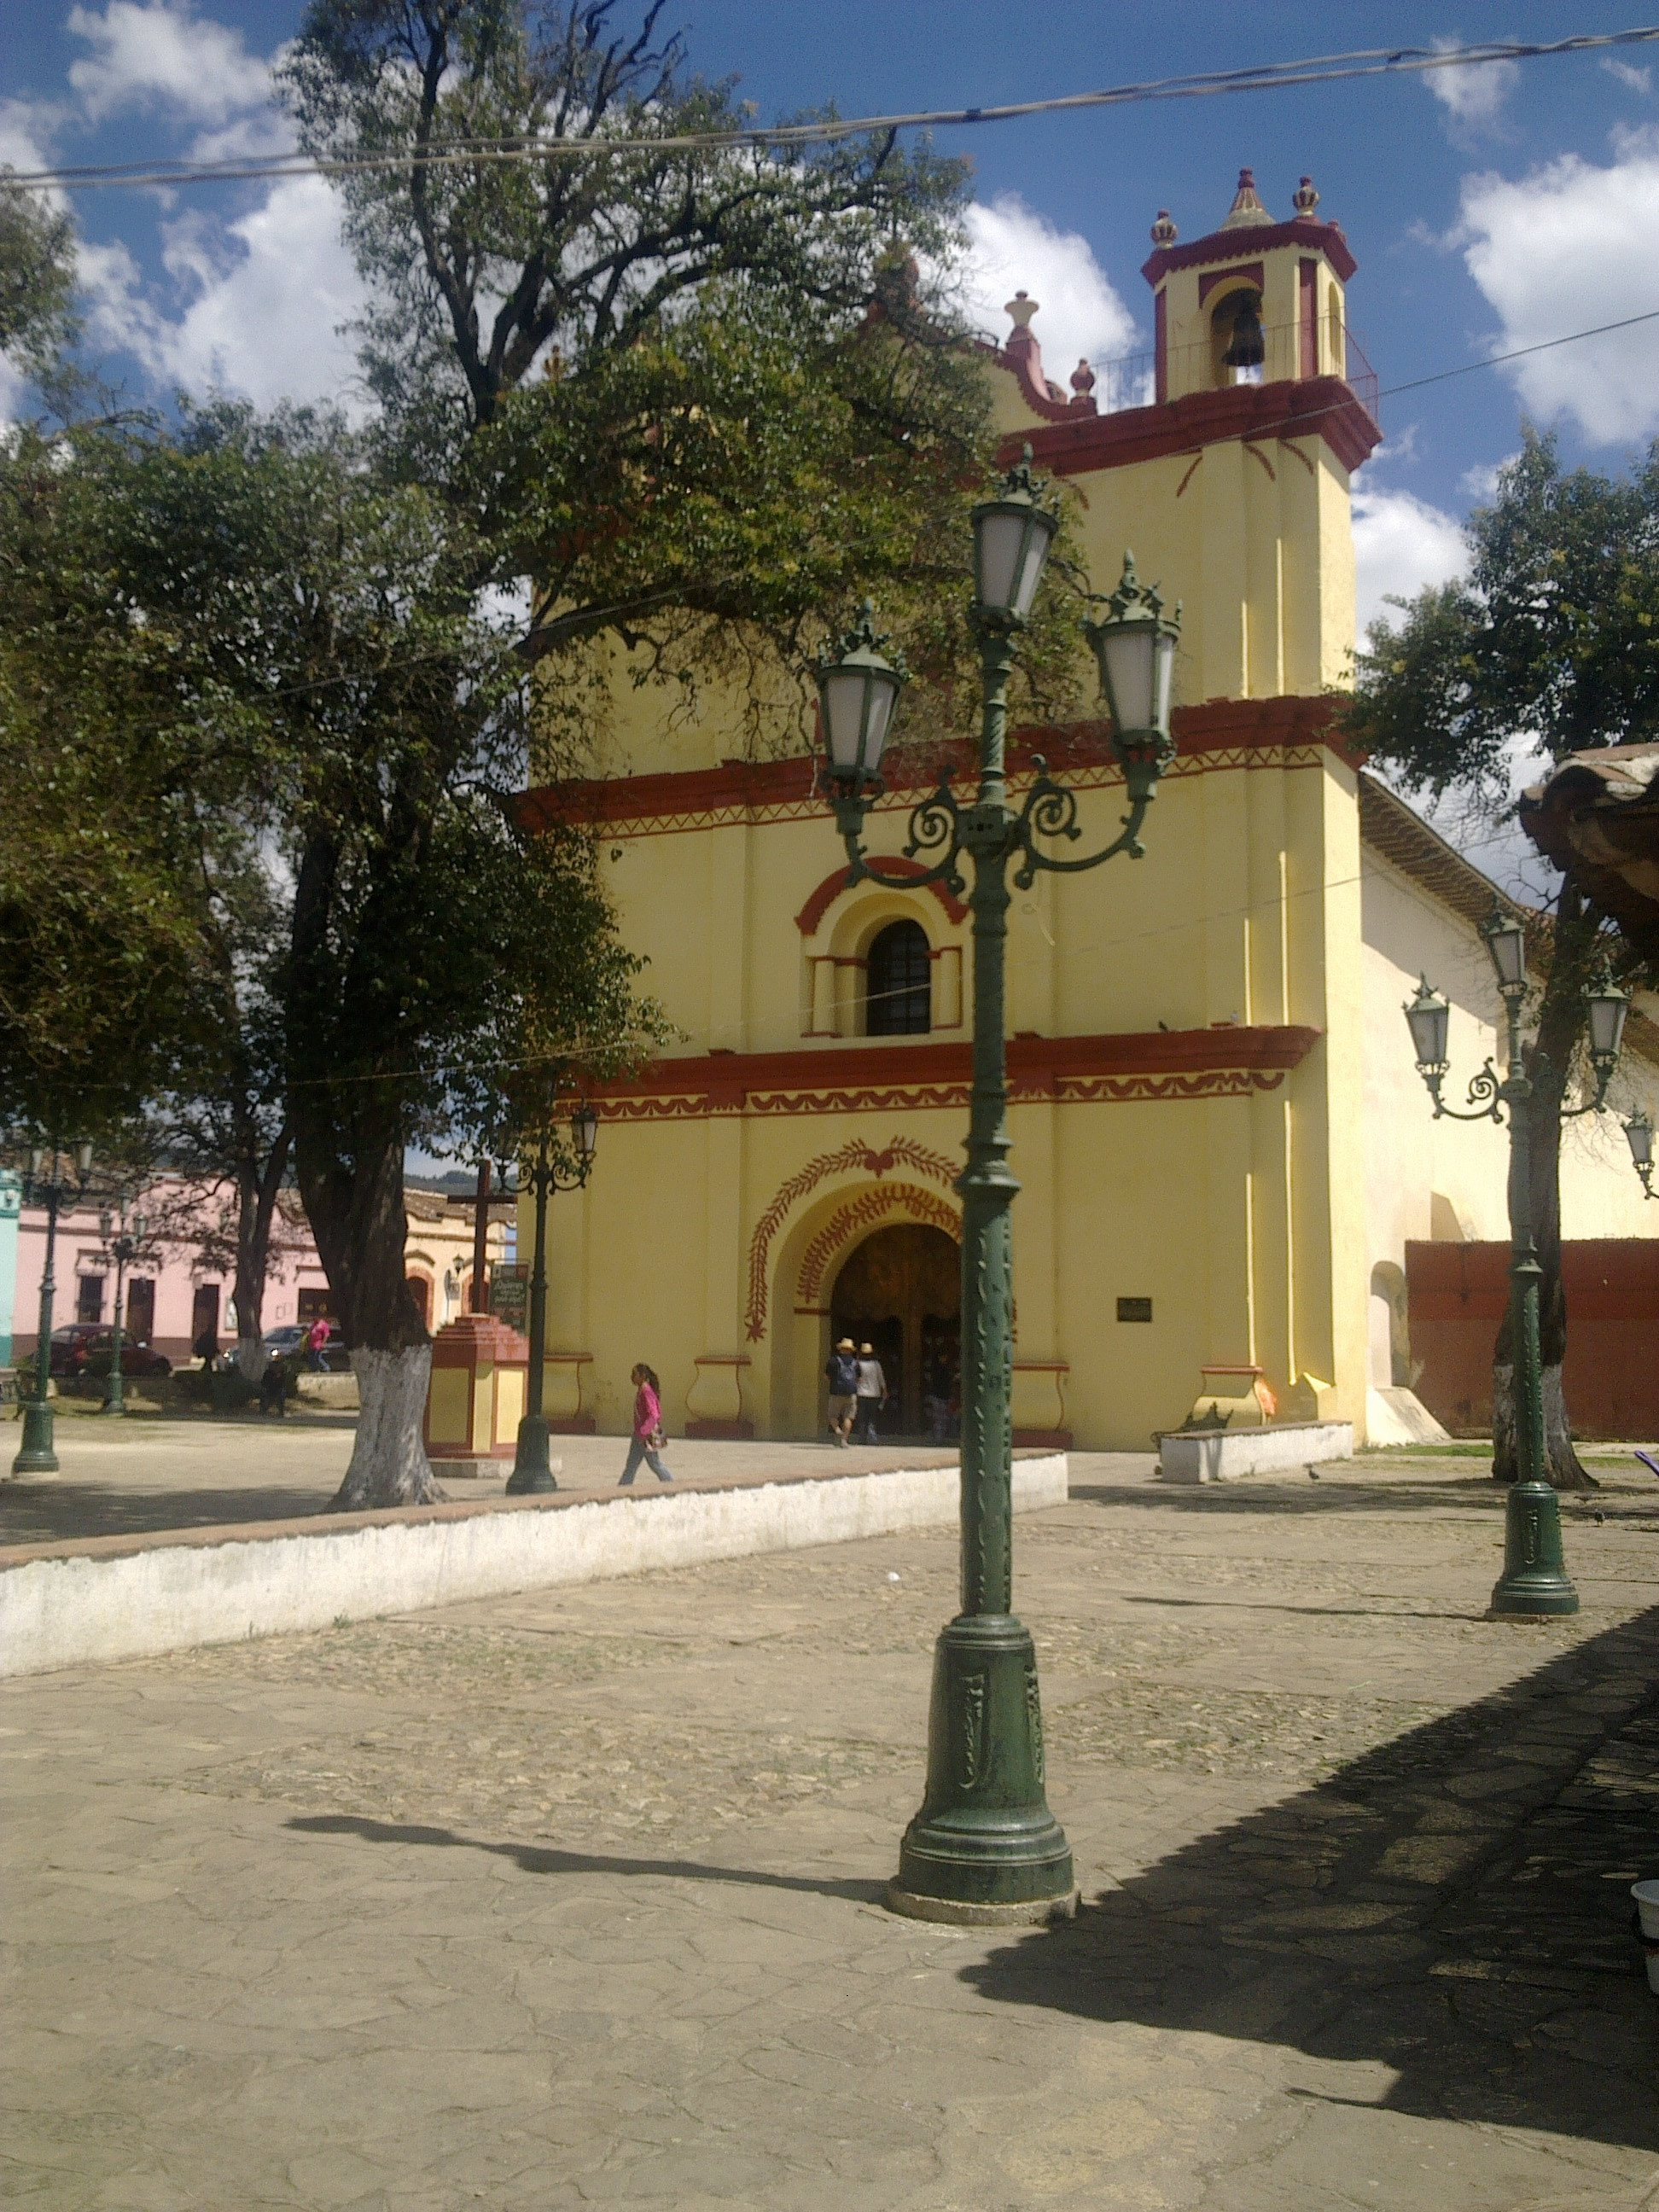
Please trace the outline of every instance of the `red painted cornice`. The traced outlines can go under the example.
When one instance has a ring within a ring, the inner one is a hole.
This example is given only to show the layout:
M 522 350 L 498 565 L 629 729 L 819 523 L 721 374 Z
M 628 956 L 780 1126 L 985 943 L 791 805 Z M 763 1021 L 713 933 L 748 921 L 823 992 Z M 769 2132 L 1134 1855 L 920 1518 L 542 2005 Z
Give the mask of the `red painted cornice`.
M 627 777 L 574 781 L 520 793 L 515 803 L 520 819 L 532 830 L 566 822 L 602 828 L 608 823 L 659 822 L 696 828 L 715 814 L 740 817 L 781 807 L 822 808 L 828 821 L 828 803 L 817 796 L 815 762 L 804 754 L 781 760 Z M 1220 766 L 1237 765 L 1238 755 L 1259 754 L 1266 764 L 1276 750 L 1322 744 L 1352 766 L 1358 764 L 1334 729 L 1334 701 L 1325 696 L 1282 696 L 1257 700 L 1217 700 L 1174 709 L 1171 726 L 1179 759 L 1197 761 L 1216 754 Z M 1008 739 L 1011 771 L 1025 772 L 1039 751 L 1054 771 L 1114 765 L 1109 725 L 1101 720 L 1019 730 Z M 908 763 L 901 752 L 886 763 L 888 789 L 895 793 L 930 789 L 937 781 L 938 762 Z M 954 758 L 959 775 L 965 778 L 974 768 L 971 750 L 964 745 Z
M 1227 228 L 1187 243 L 1158 249 L 1142 264 L 1142 276 L 1153 287 L 1175 270 L 1249 258 L 1280 246 L 1300 246 L 1322 252 L 1342 282 L 1350 280 L 1358 266 L 1339 224 L 1300 216 L 1279 224 Z
M 607 1102 L 668 1097 L 696 1097 L 729 1109 L 740 1108 L 750 1092 L 846 1091 L 875 1085 L 922 1089 L 969 1082 L 973 1049 L 969 1042 L 908 1043 L 879 1041 L 769 1053 L 723 1053 L 657 1060 L 636 1075 L 596 1087 L 594 1103 L 603 1115 Z M 1320 1032 L 1309 1027 L 1219 1025 L 1200 1030 L 1054 1037 L 1017 1036 L 1007 1045 L 1008 1076 L 1014 1092 L 1029 1097 L 1052 1094 L 1063 1084 L 1091 1077 L 1194 1076 L 1224 1071 L 1285 1071 L 1297 1066 L 1318 1041 Z
M 1061 475 L 1079 475 L 1186 453 L 1196 453 L 1207 445 L 1240 440 L 1249 442 L 1322 435 L 1345 469 L 1360 466 L 1382 439 L 1380 428 L 1346 381 L 1331 375 L 1195 392 L 1161 404 L 1072 419 L 1012 434 L 1000 448 L 1000 465 L 1010 465 L 1023 443 L 1029 442 L 1037 465 Z

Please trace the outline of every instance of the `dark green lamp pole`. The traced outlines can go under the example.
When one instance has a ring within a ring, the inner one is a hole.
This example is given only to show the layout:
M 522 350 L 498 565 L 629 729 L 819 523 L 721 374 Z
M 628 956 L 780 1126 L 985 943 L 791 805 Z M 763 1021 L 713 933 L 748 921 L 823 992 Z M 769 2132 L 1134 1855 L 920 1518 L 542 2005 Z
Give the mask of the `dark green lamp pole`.
M 25 1194 L 26 1203 L 44 1206 L 46 1218 L 46 1240 L 40 1297 L 35 1395 L 23 1406 L 21 1443 L 11 1465 L 13 1474 L 56 1474 L 60 1467 L 53 1446 L 54 1418 L 49 1399 L 51 1346 L 55 1291 L 55 1252 L 58 1215 L 64 1193 L 70 1187 L 70 1160 L 55 1142 L 33 1147 Z M 70 1195 L 77 1195 L 91 1170 L 92 1146 L 84 1141 L 74 1146 L 73 1161 L 76 1182 Z
M 1414 1000 L 1405 1008 L 1419 1068 L 1434 1102 L 1435 1118 L 1503 1122 L 1506 1108 L 1510 1146 L 1508 1202 L 1511 1234 L 1510 1312 L 1518 1479 L 1510 1488 L 1506 1503 L 1505 1561 L 1490 1601 L 1492 1615 L 1509 1617 L 1562 1616 L 1577 1613 L 1580 1600 L 1565 1567 L 1559 1501 L 1547 1477 L 1540 1323 L 1540 1271 L 1532 1228 L 1528 1103 L 1534 1093 L 1520 1039 L 1521 1011 L 1527 988 L 1524 926 L 1497 904 L 1482 931 L 1506 1010 L 1506 1076 L 1499 1082 L 1490 1058 L 1468 1085 L 1468 1113 L 1445 1106 L 1439 1088 L 1447 1073 L 1448 1003 L 1423 977 Z M 1602 1109 L 1620 1048 L 1628 1000 L 1601 972 L 1585 992 L 1595 1096 L 1586 1105 L 1562 1113 L 1563 1120 Z
M 127 1195 L 124 1191 L 118 1198 L 118 1232 L 114 1234 L 118 1216 L 110 1209 L 100 1214 L 100 1234 L 106 1248 L 117 1261 L 112 1363 L 104 1405 L 104 1413 L 119 1417 L 125 1413 L 122 1361 L 123 1340 L 123 1302 L 126 1268 L 142 1248 L 147 1231 L 146 1217 L 138 1213 L 129 1223 Z
M 1029 889 L 1039 871 L 1080 872 L 1123 853 L 1139 857 L 1139 830 L 1172 749 L 1168 729 L 1170 678 L 1178 625 L 1135 580 L 1132 558 L 1103 619 L 1085 628 L 1097 653 L 1131 805 L 1120 836 L 1091 857 L 1065 860 L 1040 849 L 1036 839 L 1078 839 L 1076 797 L 1050 779 L 1042 759 L 1022 805 L 1009 799 L 1005 757 L 1006 690 L 1017 636 L 1026 625 L 1058 520 L 1030 472 L 1026 459 L 974 514 L 975 597 L 971 618 L 981 653 L 984 687 L 978 787 L 972 805 L 959 803 L 947 778 L 911 815 L 906 857 L 932 860 L 924 875 L 886 876 L 861 844 L 866 816 L 882 792 L 879 762 L 905 672 L 883 654 L 866 604 L 856 629 L 818 667 L 820 710 L 828 757 L 823 779 L 850 860 L 849 878 L 965 889 L 961 856 L 973 858 L 974 1013 L 973 1083 L 966 1167 L 956 1186 L 963 1199 L 961 1613 L 943 1629 L 935 1649 L 925 1798 L 904 1835 L 889 1905 L 912 1917 L 983 1924 L 1039 1920 L 1070 1910 L 1075 1890 L 1071 1848 L 1047 1803 L 1037 1670 L 1032 1637 L 1012 1612 L 1012 1200 L 1019 1187 L 1008 1165 L 1004 989 L 1009 863 L 1016 886 Z
M 529 1177 L 535 1194 L 534 1248 L 529 1305 L 530 1359 L 526 1382 L 526 1410 L 518 1429 L 514 1468 L 505 1486 L 508 1495 L 550 1493 L 558 1487 L 550 1466 L 548 1424 L 543 1414 L 546 1321 L 546 1226 L 550 1194 L 584 1188 L 591 1171 L 597 1139 L 597 1115 L 585 1102 L 570 1118 L 570 1137 L 575 1170 L 562 1176 L 556 1151 L 544 1131 L 539 1136 Z

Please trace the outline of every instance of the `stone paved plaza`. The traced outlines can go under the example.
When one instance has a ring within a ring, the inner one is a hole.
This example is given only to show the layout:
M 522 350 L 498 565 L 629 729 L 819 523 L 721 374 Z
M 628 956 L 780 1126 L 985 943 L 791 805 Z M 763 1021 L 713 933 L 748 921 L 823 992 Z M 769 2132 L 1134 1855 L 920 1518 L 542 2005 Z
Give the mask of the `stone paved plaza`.
M 1146 1462 L 1076 1459 L 1071 1504 L 1023 1520 L 1016 1534 L 1018 1602 L 1042 1655 L 1053 1801 L 1075 1844 L 1086 1909 L 1058 1931 L 961 1933 L 890 1917 L 877 1902 L 920 1785 L 929 1649 L 954 1600 L 954 1540 L 942 1530 L 614 1582 L 5 1686 L 7 2202 L 82 2212 L 291 2206 L 405 2212 L 657 2205 L 685 2212 L 1028 2212 L 1028 2208 L 1206 2208 L 1206 2212 L 1630 2212 L 1659 2203 L 1659 2017 L 1630 1929 L 1629 1881 L 1659 1869 L 1659 1487 L 1626 1462 L 1566 1524 L 1584 1609 L 1572 1622 L 1514 1627 L 1480 1618 L 1499 1555 L 1502 1501 L 1470 1458 L 1322 1469 L 1321 1480 L 1181 1492 L 1148 1480 Z

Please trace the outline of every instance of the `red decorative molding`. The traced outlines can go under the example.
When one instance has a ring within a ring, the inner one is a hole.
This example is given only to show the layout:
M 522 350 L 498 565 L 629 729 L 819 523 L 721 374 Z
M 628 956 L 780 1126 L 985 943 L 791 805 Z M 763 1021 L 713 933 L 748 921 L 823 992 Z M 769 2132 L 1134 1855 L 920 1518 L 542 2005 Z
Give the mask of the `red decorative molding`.
M 744 1325 L 749 1340 L 757 1341 L 765 1334 L 769 1296 L 769 1254 L 771 1242 L 791 1207 L 832 1174 L 858 1170 L 880 1178 L 900 1163 L 949 1185 L 958 1171 L 956 1163 L 905 1138 L 895 1136 L 879 1153 L 860 1140 L 851 1140 L 835 1152 L 819 1155 L 781 1185 L 758 1220 L 750 1241 L 749 1255 L 749 1297 Z
M 1225 284 L 1249 285 L 1261 293 L 1265 285 L 1265 270 L 1263 262 L 1258 260 L 1206 272 L 1199 280 L 1199 305 L 1202 307 L 1212 291 Z
M 613 836 L 672 834 L 735 824 L 829 817 L 826 802 L 817 793 L 811 758 L 795 758 L 623 778 L 576 781 L 526 792 L 516 800 L 521 821 L 532 829 L 563 823 L 581 823 Z M 1222 699 L 1175 708 L 1171 720 L 1177 756 L 1173 775 L 1234 768 L 1315 765 L 1322 747 L 1354 767 L 1360 763 L 1335 729 L 1335 702 L 1328 696 L 1282 695 L 1257 700 Z M 1030 774 L 1032 754 L 1042 751 L 1054 770 L 1097 771 L 1102 782 L 1121 782 L 1108 723 L 1094 720 L 1012 732 L 1008 746 L 1011 774 Z M 936 782 L 939 761 L 909 762 L 900 753 L 886 763 L 886 782 L 896 809 Z M 972 765 L 965 749 L 955 764 L 966 772 Z
M 1188 242 L 1158 248 L 1142 265 L 1141 273 L 1148 284 L 1156 287 L 1167 275 L 1176 270 L 1205 266 L 1236 258 L 1243 244 L 1259 254 L 1287 246 L 1309 247 L 1322 253 L 1342 282 L 1350 281 L 1358 265 L 1339 224 L 1302 216 L 1284 223 L 1249 228 L 1247 241 L 1241 239 L 1239 228 L 1224 229 Z
M 864 1046 L 837 1045 L 764 1054 L 722 1054 L 659 1060 L 637 1075 L 599 1088 L 593 1100 L 600 1117 L 611 1121 L 702 1120 L 728 1115 L 815 1115 L 952 1107 L 966 1103 L 971 1086 L 971 1045 L 965 1041 L 912 1044 L 884 1040 Z M 1313 1048 L 1320 1032 L 1309 1027 L 1224 1025 L 1201 1030 L 1061 1037 L 1015 1037 L 1007 1048 L 1010 1091 L 1016 1103 L 1045 1099 L 1070 1103 L 1193 1099 L 1274 1090 Z M 866 1148 L 856 1143 L 822 1159 L 860 1166 Z
M 796 1295 L 796 1309 L 816 1305 L 825 1272 L 832 1260 L 855 1233 L 891 1213 L 939 1228 L 960 1243 L 961 1211 L 945 1200 L 913 1185 L 894 1184 L 871 1189 L 836 1212 L 809 1245 L 802 1261 Z
M 836 897 L 849 886 L 850 869 L 833 870 L 816 888 L 795 917 L 796 926 L 803 936 L 811 936 Z M 935 882 L 925 886 L 938 900 L 950 921 L 958 925 L 967 917 L 968 907 L 942 883 Z M 902 856 L 884 856 L 881 864 L 884 878 L 902 877 L 912 880 L 928 872 L 923 862 Z
M 1291 439 L 1319 434 L 1346 470 L 1358 467 L 1382 441 L 1382 430 L 1352 387 L 1339 376 L 1328 375 L 1194 392 L 1164 404 L 1055 422 L 1010 434 L 999 448 L 1001 465 L 1009 465 L 1024 442 L 1029 442 L 1038 467 L 1060 475 L 1079 475 L 1155 459 L 1237 439 Z

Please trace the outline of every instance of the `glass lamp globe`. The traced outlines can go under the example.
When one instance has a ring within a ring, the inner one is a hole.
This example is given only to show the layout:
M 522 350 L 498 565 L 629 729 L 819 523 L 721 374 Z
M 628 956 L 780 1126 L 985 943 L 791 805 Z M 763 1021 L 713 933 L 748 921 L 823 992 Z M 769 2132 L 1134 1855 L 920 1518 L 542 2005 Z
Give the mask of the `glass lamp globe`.
M 833 652 L 820 659 L 817 672 L 820 717 L 833 781 L 854 792 L 879 781 L 881 763 L 899 694 L 907 678 L 902 663 L 888 659 L 878 648 L 883 642 L 873 629 L 873 605 L 866 600 L 858 622 Z
M 1031 447 L 1027 444 L 1021 462 L 1006 475 L 996 495 L 973 508 L 975 604 L 982 613 L 1022 623 L 1029 617 L 1058 525 L 1058 515 L 1042 501 L 1042 483 L 1030 472 Z
M 1430 986 L 1425 975 L 1420 978 L 1418 993 L 1404 1010 L 1412 1036 L 1417 1066 L 1421 1071 L 1443 1073 L 1448 1065 L 1449 1001 Z

